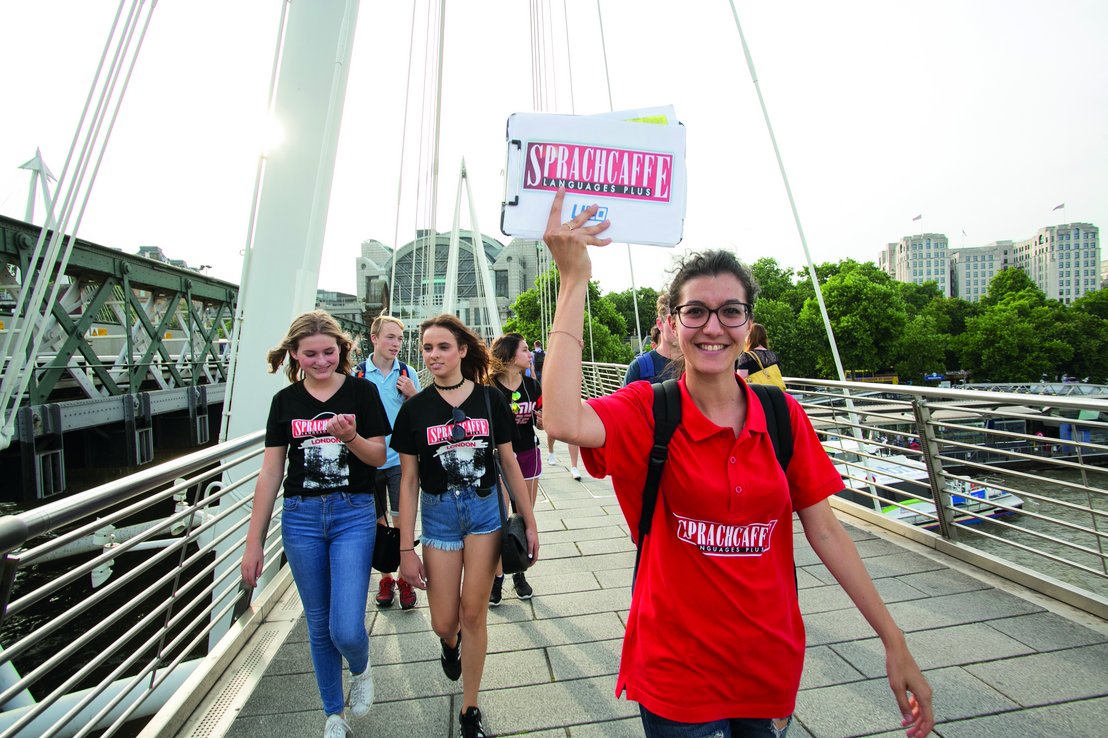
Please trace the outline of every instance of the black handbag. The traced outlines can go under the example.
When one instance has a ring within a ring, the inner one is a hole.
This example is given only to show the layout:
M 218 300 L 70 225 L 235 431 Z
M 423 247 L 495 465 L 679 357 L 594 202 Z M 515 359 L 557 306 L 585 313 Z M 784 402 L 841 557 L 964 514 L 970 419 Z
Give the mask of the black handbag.
M 518 513 L 507 514 L 502 494 L 497 490 L 497 497 L 502 527 L 501 554 L 502 569 L 504 574 L 512 574 L 524 572 L 530 567 L 532 560 L 529 556 L 526 535 L 526 526 L 522 515 Z M 514 508 L 516 503 L 510 487 L 501 470 L 498 450 L 496 446 L 494 433 L 490 433 L 494 470 L 497 478 L 503 485 Z M 485 400 L 491 431 L 493 422 L 489 393 L 493 390 L 486 386 Z
M 372 565 L 373 568 L 382 573 L 392 573 L 398 571 L 400 560 L 400 534 L 399 529 L 388 524 L 388 517 L 386 514 L 386 524 L 377 523 Z

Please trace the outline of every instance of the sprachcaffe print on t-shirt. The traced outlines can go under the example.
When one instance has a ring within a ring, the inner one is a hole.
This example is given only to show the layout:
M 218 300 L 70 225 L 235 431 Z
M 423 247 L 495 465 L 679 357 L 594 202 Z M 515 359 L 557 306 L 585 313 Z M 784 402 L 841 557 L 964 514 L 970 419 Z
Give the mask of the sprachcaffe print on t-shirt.
M 292 419 L 291 424 L 291 437 L 303 453 L 304 477 L 302 484 L 305 489 L 325 489 L 349 486 L 349 468 L 347 458 L 350 453 L 346 445 L 336 437 L 327 433 L 326 427 L 328 423 L 336 414 L 332 412 L 324 412 L 311 419 Z
M 277 392 L 272 401 L 266 426 L 265 447 L 285 447 L 287 457 L 287 466 L 283 485 L 286 497 L 343 493 L 372 494 L 375 469 L 362 461 L 337 438 L 326 431 L 327 424 L 336 414 L 354 415 L 357 434 L 365 438 L 386 436 L 391 430 L 377 387 L 365 379 L 346 377 L 342 386 L 329 398 L 322 400 L 313 397 L 299 381 Z
M 445 401 L 438 390 L 430 385 L 402 405 L 397 415 L 390 444 L 398 453 L 418 457 L 420 484 L 424 492 L 442 494 L 453 488 L 475 487 L 487 490 L 496 483 L 492 454 L 494 446 L 510 443 L 515 425 L 511 410 L 502 394 L 484 385 L 477 385 L 456 407 Z
M 736 525 L 697 520 L 674 514 L 677 521 L 676 532 L 679 541 L 697 547 L 702 554 L 715 557 L 750 556 L 760 556 L 770 550 L 773 531 L 777 523 L 776 519 L 763 523 Z
M 446 474 L 449 486 L 454 487 L 476 486 L 485 474 L 486 451 L 489 447 L 490 430 L 488 420 L 484 418 L 468 418 L 457 424 L 452 422 L 427 428 L 427 445 L 435 449 L 433 455 L 439 462 Z M 452 441 L 455 426 L 464 430 L 465 438 L 459 441 Z

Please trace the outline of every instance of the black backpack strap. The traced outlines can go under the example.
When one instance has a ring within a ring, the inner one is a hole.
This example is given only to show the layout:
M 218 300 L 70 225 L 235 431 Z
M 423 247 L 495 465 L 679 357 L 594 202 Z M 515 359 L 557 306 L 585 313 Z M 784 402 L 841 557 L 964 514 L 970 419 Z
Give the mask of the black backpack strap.
M 677 380 L 670 379 L 652 385 L 654 396 L 653 406 L 654 428 L 654 439 L 649 458 L 647 475 L 643 490 L 643 502 L 638 529 L 636 560 L 632 582 L 633 586 L 639 564 L 644 538 L 649 534 L 658 497 L 661 475 L 668 457 L 668 445 L 681 419 L 681 396 Z
M 783 392 L 780 388 L 773 385 L 755 384 L 751 383 L 747 385 L 757 396 L 762 406 L 766 418 L 767 428 L 778 462 L 783 471 L 787 471 L 793 452 L 793 440 L 791 424 L 787 403 Z

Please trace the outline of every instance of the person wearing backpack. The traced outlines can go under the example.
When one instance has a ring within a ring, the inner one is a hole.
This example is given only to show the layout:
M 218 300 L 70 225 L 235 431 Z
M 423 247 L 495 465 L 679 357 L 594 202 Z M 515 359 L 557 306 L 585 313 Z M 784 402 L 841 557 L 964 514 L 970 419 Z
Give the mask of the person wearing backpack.
M 560 274 L 560 287 L 548 347 L 544 424 L 554 438 L 580 445 L 586 467 L 594 477 L 611 476 L 618 503 L 642 551 L 624 636 L 616 693 L 638 702 L 644 733 L 649 738 L 699 735 L 784 737 L 793 717 L 806 645 L 794 574 L 793 513 L 798 515 L 811 547 L 881 639 L 890 685 L 908 738 L 924 738 L 933 728 L 932 691 L 874 586 L 850 538 L 833 513 L 827 498 L 844 487 L 799 403 L 775 387 L 762 388 L 785 402 L 792 448 L 787 470 L 776 454 L 762 401 L 733 369 L 748 334 L 757 289 L 750 271 L 729 251 L 686 254 L 669 285 L 670 322 L 683 356 L 677 359 L 680 419 L 667 443 L 655 444 L 655 388 L 638 381 L 608 396 L 581 402 L 580 366 L 585 295 L 592 267 L 586 246 L 611 243 L 601 235 L 609 224 L 587 225 L 598 209 L 593 205 L 562 223 L 563 189 L 555 196 L 544 237 Z M 656 505 L 644 522 L 644 497 L 652 467 L 658 482 Z
M 673 359 L 679 352 L 674 333 L 668 322 L 668 295 L 664 290 L 658 297 L 656 304 L 656 324 L 654 329 L 658 334 L 654 348 L 639 355 L 629 365 L 623 381 L 624 386 L 639 380 L 645 380 L 651 382 L 660 382 L 672 375 L 667 369 Z
M 378 315 L 370 326 L 370 339 L 373 349 L 367 361 L 359 362 L 353 372 L 354 376 L 367 379 L 377 386 L 390 423 L 394 424 L 401 405 L 420 391 L 421 387 L 417 374 L 398 358 L 405 328 L 401 319 L 388 315 Z M 375 503 L 379 523 L 384 524 L 391 509 L 391 525 L 395 527 L 398 523 L 401 473 L 399 454 L 388 446 L 386 462 L 375 472 Z M 406 611 L 414 608 L 417 602 L 416 590 L 401 576 L 393 577 L 393 572 L 382 572 L 375 601 L 378 608 L 387 608 L 393 605 L 398 589 L 401 609 Z

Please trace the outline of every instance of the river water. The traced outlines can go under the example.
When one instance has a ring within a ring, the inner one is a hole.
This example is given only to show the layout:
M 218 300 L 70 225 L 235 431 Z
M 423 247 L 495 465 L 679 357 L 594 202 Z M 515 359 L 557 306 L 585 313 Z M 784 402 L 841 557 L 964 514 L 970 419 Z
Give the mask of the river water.
M 1066 482 L 1085 485 L 1101 490 L 1108 489 L 1108 469 L 1086 465 L 1083 470 L 1060 469 L 1043 472 L 1051 479 L 1029 481 L 1004 478 L 1004 484 L 1025 490 L 1030 494 L 1019 493 L 1024 499 L 1024 513 L 973 526 L 959 539 L 962 543 L 1103 596 L 1108 596 L 1108 576 L 1105 571 L 1105 561 L 1094 552 L 1108 551 L 1108 497 L 1101 493 L 1072 489 Z M 1066 559 L 1093 571 L 1086 572 L 1053 560 L 1049 556 Z M 1084 529 L 1070 528 L 1036 516 L 1050 517 Z M 1091 531 L 1098 531 L 1105 537 L 1097 536 Z M 1088 509 L 1099 511 L 1095 517 Z M 1024 550 L 1016 546 L 1024 546 L 1032 550 Z

